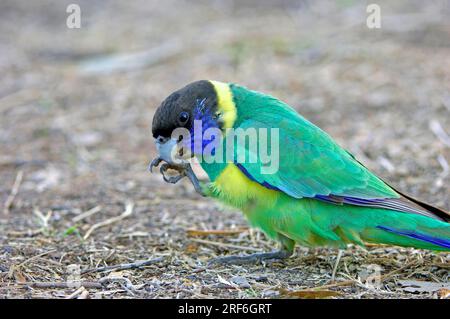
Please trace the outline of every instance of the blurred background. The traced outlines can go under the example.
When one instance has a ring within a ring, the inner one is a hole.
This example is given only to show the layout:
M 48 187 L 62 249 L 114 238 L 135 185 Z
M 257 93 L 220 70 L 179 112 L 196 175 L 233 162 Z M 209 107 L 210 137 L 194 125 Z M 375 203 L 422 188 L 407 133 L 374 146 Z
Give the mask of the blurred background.
M 381 7 L 381 28 L 370 29 L 366 25 L 368 1 L 339 0 L 333 1 L 288 0 L 284 1 L 171 1 L 17 1 L 1 0 L 0 5 L 0 280 L 0 296 L 19 296 L 60 297 L 64 292 L 46 290 L 26 292 L 15 286 L 19 281 L 48 280 L 64 277 L 66 265 L 76 262 L 84 267 L 123 262 L 159 254 L 169 256 L 165 264 L 136 274 L 144 284 L 152 283 L 152 288 L 141 292 L 145 297 L 198 297 L 209 292 L 178 288 L 186 284 L 180 278 L 209 256 L 237 252 L 229 247 L 194 243 L 186 233 L 187 229 L 241 229 L 247 226 L 241 214 L 197 196 L 187 181 L 174 185 L 165 184 L 160 175 L 147 173 L 146 167 L 155 154 L 150 130 L 152 116 L 159 103 L 173 91 L 195 80 L 210 79 L 236 83 L 271 94 L 289 103 L 307 118 L 325 130 L 367 166 L 397 188 L 443 208 L 450 209 L 449 183 L 450 139 L 450 1 L 375 1 Z M 277 284 L 293 287 L 308 285 L 307 277 L 326 281 L 329 267 L 326 257 L 323 265 L 312 264 L 294 273 L 270 273 L 268 287 Z M 238 237 L 213 239 L 269 251 L 273 245 L 258 232 L 243 230 Z M 122 213 L 127 203 L 133 203 L 133 214 L 86 235 L 92 226 Z M 81 8 L 81 28 L 69 29 L 66 24 L 69 14 L 65 11 L 72 2 Z M 30 257 L 47 252 L 46 259 L 15 267 Z M 263 297 L 268 288 L 254 287 L 255 297 Z M 245 297 L 249 295 L 221 290 L 217 294 Z M 203 275 L 200 282 L 214 284 L 210 273 Z M 298 280 L 290 286 L 283 276 Z

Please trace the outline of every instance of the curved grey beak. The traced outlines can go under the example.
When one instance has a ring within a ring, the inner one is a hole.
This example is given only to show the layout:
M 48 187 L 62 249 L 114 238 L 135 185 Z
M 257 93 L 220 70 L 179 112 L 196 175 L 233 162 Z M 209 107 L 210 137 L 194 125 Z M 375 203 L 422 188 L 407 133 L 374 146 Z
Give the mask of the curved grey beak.
M 177 140 L 170 138 L 169 138 L 158 136 L 155 140 L 155 144 L 159 154 L 160 159 L 161 159 L 170 164 L 178 164 L 178 165 L 182 163 L 182 159 L 177 156 L 177 149 L 178 151 L 177 143 L 178 145 Z

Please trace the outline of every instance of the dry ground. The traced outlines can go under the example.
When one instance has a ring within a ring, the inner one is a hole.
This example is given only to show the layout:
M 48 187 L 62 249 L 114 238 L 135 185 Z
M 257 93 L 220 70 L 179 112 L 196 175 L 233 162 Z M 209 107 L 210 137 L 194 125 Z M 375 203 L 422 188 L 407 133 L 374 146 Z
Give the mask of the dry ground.
M 155 154 L 150 133 L 151 116 L 162 99 L 174 90 L 194 80 L 207 78 L 239 83 L 255 89 L 271 93 L 295 106 L 302 114 L 326 130 L 371 169 L 401 190 L 449 210 L 450 114 L 450 3 L 446 1 L 378 1 L 382 9 L 382 29 L 370 30 L 365 25 L 366 14 L 364 1 L 171 1 L 78 1 L 82 10 L 82 29 L 69 29 L 65 26 L 67 1 L 10 1 L 0 2 L 0 298 L 65 298 L 77 290 L 76 280 L 81 279 L 85 288 L 78 290 L 73 297 L 129 298 L 222 297 L 226 298 L 283 297 L 291 292 L 328 284 L 337 251 L 297 249 L 295 256 L 287 261 L 248 266 L 206 267 L 207 260 L 218 255 L 270 250 L 275 246 L 260 233 L 249 229 L 240 213 L 198 196 L 187 181 L 175 186 L 163 183 L 160 175 L 146 172 L 147 163 Z M 337 298 L 436 298 L 439 294 L 435 288 L 419 292 L 401 286 L 401 280 L 417 280 L 449 284 L 449 254 L 391 247 L 370 247 L 366 249 L 352 247 L 347 250 L 338 269 L 337 282 L 346 284 L 322 288 L 337 292 Z M 156 258 L 155 262 L 138 269 L 115 269 L 108 271 L 82 272 L 89 269 Z M 377 288 L 365 285 L 366 277 L 380 269 L 381 285 Z M 188 229 L 203 230 L 237 230 L 224 235 L 189 233 Z M 18 192 L 12 191 L 15 180 Z M 302 292 L 298 296 L 315 296 Z

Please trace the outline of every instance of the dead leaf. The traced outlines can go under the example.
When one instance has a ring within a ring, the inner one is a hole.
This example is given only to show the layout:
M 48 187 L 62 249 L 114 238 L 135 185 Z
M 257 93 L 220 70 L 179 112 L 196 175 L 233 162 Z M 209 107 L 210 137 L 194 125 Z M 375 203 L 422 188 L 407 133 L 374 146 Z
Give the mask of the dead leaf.
M 450 289 L 443 288 L 438 291 L 438 295 L 440 299 L 450 299 Z
M 333 297 L 341 296 L 341 293 L 337 292 L 338 291 L 324 290 L 313 290 L 315 289 L 305 290 L 291 291 L 283 289 L 279 290 L 281 296 L 284 297 L 290 298 L 311 299 L 323 299 Z
M 185 249 L 185 252 L 188 254 L 196 253 L 198 250 L 198 245 L 196 244 L 188 244 Z
M 21 271 L 20 271 L 16 269 L 14 272 L 14 277 L 17 283 L 23 284 L 27 282 L 27 280 Z
M 404 291 L 412 293 L 420 293 L 424 292 L 431 293 L 435 292 L 441 289 L 450 289 L 450 283 L 445 283 L 429 282 L 425 281 L 405 280 L 399 280 L 398 282 L 402 287 Z

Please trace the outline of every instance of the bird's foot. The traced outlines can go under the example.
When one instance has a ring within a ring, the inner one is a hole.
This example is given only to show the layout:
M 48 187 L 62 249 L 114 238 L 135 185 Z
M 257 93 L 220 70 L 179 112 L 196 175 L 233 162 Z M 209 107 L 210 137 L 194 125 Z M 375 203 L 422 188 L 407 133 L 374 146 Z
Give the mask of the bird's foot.
M 160 171 L 165 182 L 175 184 L 179 181 L 184 177 L 186 176 L 185 169 L 182 167 L 174 166 L 167 163 L 161 164 Z M 179 174 L 174 176 L 166 176 L 165 173 L 168 169 L 172 169 L 178 171 Z
M 186 176 L 185 172 L 186 168 L 185 166 L 172 164 L 165 162 L 167 163 L 163 163 L 160 167 L 160 173 L 162 174 L 164 181 L 174 184 L 176 183 L 184 177 Z M 151 161 L 148 168 L 150 172 L 153 172 L 153 167 L 157 167 L 160 163 L 164 161 L 161 157 L 157 157 Z M 167 176 L 165 173 L 170 169 L 176 170 L 179 174 L 175 176 Z
M 195 189 L 197 193 L 203 196 L 207 196 L 206 195 L 190 164 L 188 163 L 183 164 L 179 165 L 177 164 L 173 164 L 165 162 L 160 166 L 160 172 L 163 176 L 164 181 L 170 183 L 175 184 L 179 181 L 184 177 L 188 177 Z M 153 168 L 159 166 L 160 163 L 164 161 L 161 157 L 157 157 L 153 159 L 149 165 L 149 171 L 152 172 Z M 169 169 L 176 170 L 179 174 L 175 176 L 166 176 L 165 172 Z
M 274 252 L 266 253 L 256 253 L 248 255 L 242 256 L 237 256 L 233 255 L 233 256 L 220 257 L 210 260 L 208 264 L 210 265 L 219 264 L 217 265 L 232 264 L 237 265 L 253 263 L 260 263 L 267 260 L 282 260 L 287 258 L 291 256 L 292 252 L 285 250 L 279 250 Z
M 157 167 L 163 160 L 161 157 L 157 157 L 153 159 L 150 163 L 148 169 L 151 172 L 153 172 L 153 167 Z

